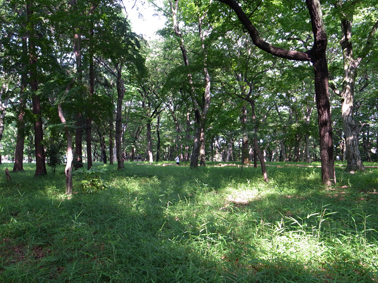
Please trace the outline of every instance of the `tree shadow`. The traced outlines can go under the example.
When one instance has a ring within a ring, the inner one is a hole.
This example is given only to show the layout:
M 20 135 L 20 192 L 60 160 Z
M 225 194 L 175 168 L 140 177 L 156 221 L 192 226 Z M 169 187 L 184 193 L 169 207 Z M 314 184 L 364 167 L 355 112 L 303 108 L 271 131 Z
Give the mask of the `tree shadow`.
M 318 243 L 323 241 L 311 227 L 319 227 L 319 218 L 323 210 L 334 212 L 341 208 L 350 210 L 349 219 L 344 219 L 336 214 L 329 214 L 323 226 L 329 230 L 342 227 L 346 231 L 350 231 L 354 222 L 357 226 L 357 231 L 366 231 L 374 227 L 375 221 L 367 219 L 363 225 L 364 215 L 358 215 L 361 211 L 376 213 L 370 202 L 376 203 L 375 195 L 370 201 L 358 200 L 352 190 L 339 199 L 339 191 L 320 190 L 316 180 L 312 181 L 310 171 L 304 173 L 309 179 L 297 177 L 297 186 L 281 190 L 241 203 L 223 198 L 206 206 L 205 202 L 225 190 L 230 183 L 235 184 L 242 190 L 250 188 L 260 179 L 260 170 L 231 168 L 205 168 L 195 171 L 185 168 L 164 168 L 127 166 L 126 170 L 116 171 L 110 167 L 104 176 L 111 186 L 108 190 L 89 195 L 80 191 L 70 200 L 63 198 L 64 186 L 64 176 L 57 175 L 38 180 L 38 186 L 32 185 L 26 173 L 25 179 L 15 177 L 12 184 L 0 179 L 1 207 L 1 255 L 0 278 L 2 282 L 39 281 L 64 282 L 68 281 L 83 282 L 303 282 L 342 282 L 353 275 L 356 280 L 347 282 L 370 282 L 369 268 L 357 262 L 350 262 L 346 255 L 333 258 L 336 262 L 324 262 L 324 267 L 309 268 L 300 258 L 290 257 L 280 251 L 280 246 L 285 246 L 284 236 L 314 233 L 310 238 Z M 254 228 L 263 231 L 262 237 L 266 237 L 267 231 L 275 234 L 282 217 L 285 225 L 280 243 L 261 238 Z M 287 183 L 287 172 L 271 172 L 273 186 L 279 187 Z M 340 275 L 337 270 L 346 271 L 349 267 L 350 274 Z M 367 232 L 367 238 L 375 239 L 374 233 Z M 308 213 L 320 213 L 307 218 Z M 185 206 L 190 207 L 184 212 L 180 212 Z M 261 191 L 271 185 L 262 185 Z M 258 246 L 263 241 L 268 241 L 264 245 Z M 207 216 L 200 215 L 206 210 Z M 122 181 L 122 186 L 114 186 Z

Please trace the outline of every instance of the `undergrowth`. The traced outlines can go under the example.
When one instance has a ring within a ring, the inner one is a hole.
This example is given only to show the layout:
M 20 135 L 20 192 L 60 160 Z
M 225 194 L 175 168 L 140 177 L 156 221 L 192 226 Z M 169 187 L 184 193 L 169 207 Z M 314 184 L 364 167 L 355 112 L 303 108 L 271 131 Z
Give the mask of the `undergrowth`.
M 338 185 L 328 189 L 320 184 L 320 167 L 268 166 L 269 184 L 263 182 L 259 168 L 209 167 L 192 170 L 186 167 L 126 163 L 124 170 L 116 170 L 116 166 L 96 164 L 94 171 L 74 175 L 74 195 L 69 199 L 65 194 L 64 167 L 58 166 L 55 174 L 35 178 L 33 165 L 26 164 L 24 173 L 11 173 L 13 181 L 6 181 L 5 176 L 0 176 L 0 282 L 369 282 L 378 282 L 378 234 L 376 230 L 378 226 L 377 204 L 378 170 L 370 167 L 364 173 L 348 174 L 337 168 Z M 96 179 L 95 188 L 88 188 L 92 177 Z M 6 165 L 0 165 L 2 172 Z

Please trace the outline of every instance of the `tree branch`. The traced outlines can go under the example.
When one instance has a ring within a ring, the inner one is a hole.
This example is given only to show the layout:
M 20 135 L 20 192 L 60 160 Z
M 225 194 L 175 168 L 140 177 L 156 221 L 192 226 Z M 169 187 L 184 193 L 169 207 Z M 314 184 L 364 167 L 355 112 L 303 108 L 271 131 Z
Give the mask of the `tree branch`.
M 239 19 L 245 27 L 250 35 L 254 44 L 259 48 L 266 52 L 279 57 L 291 60 L 302 61 L 311 61 L 311 56 L 312 51 L 303 52 L 299 51 L 293 51 L 278 47 L 272 45 L 267 42 L 261 38 L 257 30 L 248 17 L 241 8 L 238 3 L 234 0 L 217 0 L 227 5 L 234 10 L 237 15 Z

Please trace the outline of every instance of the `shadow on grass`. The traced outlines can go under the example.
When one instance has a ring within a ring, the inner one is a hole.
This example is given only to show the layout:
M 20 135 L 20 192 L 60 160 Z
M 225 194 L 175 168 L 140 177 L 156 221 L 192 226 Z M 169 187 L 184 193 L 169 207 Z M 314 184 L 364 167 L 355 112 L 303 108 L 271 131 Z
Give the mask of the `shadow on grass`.
M 245 168 L 242 173 L 240 168 L 200 168 L 194 171 L 184 167 L 163 167 L 127 165 L 125 170 L 116 171 L 114 167 L 106 167 L 107 172 L 103 176 L 109 183 L 109 189 L 92 195 L 83 194 L 80 190 L 71 200 L 63 199 L 64 175 L 58 173 L 34 180 L 30 172 L 12 175 L 13 181 L 0 180 L 1 240 L 0 254 L 1 258 L 0 282 L 171 282 L 328 282 L 368 282 L 373 276 L 370 269 L 363 262 L 351 261 L 356 256 L 348 255 L 349 249 L 323 249 L 320 257 L 313 260 L 315 266 L 310 267 L 311 261 L 303 262 L 303 258 L 288 255 L 309 249 L 304 256 L 323 246 L 333 244 L 327 234 L 337 235 L 334 230 L 340 230 L 342 242 L 346 245 L 354 232 L 359 233 L 363 241 L 374 241 L 376 236 L 370 229 L 376 228 L 376 217 L 375 195 L 361 201 L 361 195 L 369 194 L 353 187 L 359 179 L 344 178 L 349 188 L 342 188 L 343 184 L 332 190 L 327 190 L 319 185 L 317 169 L 270 169 L 271 184 L 262 184 L 259 169 Z M 226 197 L 236 191 L 249 191 L 255 192 L 244 204 Z M 302 241 L 309 241 L 308 245 L 300 246 Z M 348 270 L 349 274 L 339 274 Z

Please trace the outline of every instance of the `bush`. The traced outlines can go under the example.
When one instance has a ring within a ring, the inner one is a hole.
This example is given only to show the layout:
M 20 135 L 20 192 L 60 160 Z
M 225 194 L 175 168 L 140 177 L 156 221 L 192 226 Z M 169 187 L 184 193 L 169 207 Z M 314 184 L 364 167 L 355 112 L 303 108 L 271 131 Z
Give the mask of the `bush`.
M 91 169 L 87 170 L 83 168 L 73 172 L 75 173 L 72 174 L 78 174 L 83 176 L 80 182 L 82 190 L 83 190 L 88 193 L 92 193 L 107 189 L 107 185 L 101 177 L 100 174 L 105 172 L 102 170 L 104 169 L 93 167 Z

